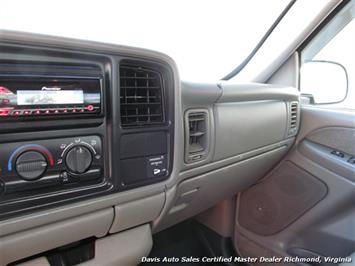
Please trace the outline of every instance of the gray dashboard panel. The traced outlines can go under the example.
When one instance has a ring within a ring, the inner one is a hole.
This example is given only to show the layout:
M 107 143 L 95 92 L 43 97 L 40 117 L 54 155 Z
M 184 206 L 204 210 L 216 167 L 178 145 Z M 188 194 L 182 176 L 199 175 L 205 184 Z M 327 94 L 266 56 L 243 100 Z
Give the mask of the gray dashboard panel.
M 201 109 L 200 108 L 206 109 L 210 115 L 210 127 L 211 142 L 209 146 L 209 153 L 206 159 L 192 164 L 183 163 L 182 170 L 184 171 L 197 169 L 201 170 L 205 166 L 209 165 L 224 158 L 229 158 L 241 153 L 254 150 L 258 148 L 277 143 L 284 140 L 287 124 L 287 108 L 285 102 L 299 100 L 299 92 L 296 88 L 278 85 L 271 85 L 255 83 L 235 84 L 226 82 L 218 84 L 214 83 L 208 84 L 204 83 L 182 82 L 181 86 L 182 106 L 182 111 L 183 115 L 187 110 Z M 261 136 L 261 140 L 257 145 L 253 145 L 255 140 L 249 141 L 247 130 L 254 127 L 269 130 L 270 134 L 261 135 L 263 131 L 251 132 Z M 270 107 L 268 111 L 273 112 L 268 117 L 262 106 Z M 236 135 L 230 134 L 230 132 L 243 134 L 242 138 L 236 139 Z M 225 141 L 224 137 L 229 137 L 233 139 L 233 143 Z M 249 112 L 254 116 L 249 118 Z M 275 128 L 270 127 L 270 121 Z
M 261 84 L 202 84 L 183 82 L 182 87 L 183 113 L 190 110 L 205 108 L 213 115 L 211 130 L 210 154 L 206 159 L 200 162 L 188 165 L 184 163 L 177 182 L 182 182 L 177 188 L 174 187 L 166 191 L 166 204 L 160 216 L 154 223 L 153 230 L 159 231 L 182 220 L 192 216 L 216 203 L 226 195 L 226 187 L 233 189 L 230 193 L 234 194 L 245 188 L 244 183 L 250 184 L 256 181 L 259 176 L 258 174 L 252 175 L 247 174 L 239 176 L 238 163 L 242 166 L 246 162 L 261 171 L 267 171 L 274 164 L 287 152 L 294 142 L 294 138 L 286 138 L 287 120 L 288 113 L 287 108 L 287 101 L 299 101 L 299 92 L 295 88 Z M 180 190 L 186 179 L 189 184 L 197 182 L 200 189 L 194 188 L 190 191 Z M 271 154 L 283 149 L 280 157 L 271 156 L 268 160 L 264 154 Z M 257 163 L 260 157 L 269 162 L 269 166 Z M 184 201 L 193 199 L 197 197 L 190 206 L 185 205 Z M 216 197 L 209 197 L 211 191 L 215 191 Z M 222 189 L 216 191 L 216 181 Z M 211 174 L 215 171 L 220 171 L 219 176 Z M 200 191 L 209 191 L 206 194 Z M 208 95 L 204 95 L 205 89 Z M 183 199 L 179 199 L 182 195 Z
M 221 86 L 219 86 L 215 83 L 198 83 L 182 81 L 182 103 L 185 110 L 191 107 L 195 108 L 199 106 L 203 107 L 212 105 L 221 97 L 223 92 Z

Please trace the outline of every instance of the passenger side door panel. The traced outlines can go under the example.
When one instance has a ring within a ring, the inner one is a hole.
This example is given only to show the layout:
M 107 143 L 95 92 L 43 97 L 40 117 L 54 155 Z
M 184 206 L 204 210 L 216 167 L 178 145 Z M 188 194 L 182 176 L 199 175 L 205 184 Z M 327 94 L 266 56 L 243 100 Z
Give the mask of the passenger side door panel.
M 301 110 L 301 118 L 300 131 L 292 150 L 264 179 L 239 195 L 237 203 L 237 208 L 235 232 L 235 246 L 242 256 L 268 256 L 272 255 L 310 257 L 320 255 L 320 256 L 345 257 L 354 252 L 355 240 L 355 204 L 355 166 L 351 158 L 355 156 L 354 144 L 355 140 L 355 113 L 349 110 L 333 110 L 319 107 L 303 106 Z

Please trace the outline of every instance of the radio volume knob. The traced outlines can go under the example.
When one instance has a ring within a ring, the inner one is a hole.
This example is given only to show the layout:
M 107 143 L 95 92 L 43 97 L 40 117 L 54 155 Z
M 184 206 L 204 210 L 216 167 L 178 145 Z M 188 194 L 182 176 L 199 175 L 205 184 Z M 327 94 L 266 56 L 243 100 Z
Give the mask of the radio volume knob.
M 35 151 L 25 151 L 18 157 L 15 164 L 18 175 L 22 178 L 29 181 L 34 180 L 39 178 L 43 175 L 47 168 L 48 163 L 45 157 L 42 153 Z
M 72 148 L 67 152 L 65 160 L 66 165 L 69 171 L 76 174 L 80 174 L 84 173 L 88 170 L 91 165 L 93 160 L 92 155 L 89 149 L 86 147 L 82 145 L 77 145 Z

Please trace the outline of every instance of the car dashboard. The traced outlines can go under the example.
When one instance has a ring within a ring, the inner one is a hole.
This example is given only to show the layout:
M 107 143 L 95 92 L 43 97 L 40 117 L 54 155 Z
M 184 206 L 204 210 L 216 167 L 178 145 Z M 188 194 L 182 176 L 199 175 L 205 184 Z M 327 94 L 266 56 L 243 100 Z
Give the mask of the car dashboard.
M 136 265 L 138 258 L 148 254 L 152 244 L 152 234 L 208 209 L 221 200 L 254 184 L 276 165 L 292 146 L 299 127 L 299 93 L 296 88 L 257 83 L 233 84 L 228 82 L 198 83 L 180 81 L 177 67 L 171 58 L 161 53 L 137 48 L 22 33 L 2 32 L 0 46 L 0 241 L 1 248 L 0 265 L 6 265 L 84 239 L 95 237 L 96 256 L 85 265 L 104 265 L 108 260 L 125 262 L 121 265 Z M 128 253 L 115 254 L 112 246 L 125 248 Z

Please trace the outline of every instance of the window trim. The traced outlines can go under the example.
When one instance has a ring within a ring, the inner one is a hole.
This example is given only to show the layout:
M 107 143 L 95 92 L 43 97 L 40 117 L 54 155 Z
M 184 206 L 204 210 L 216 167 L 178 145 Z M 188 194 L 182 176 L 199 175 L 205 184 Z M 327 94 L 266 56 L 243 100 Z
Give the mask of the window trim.
M 299 58 L 300 60 L 301 58 L 301 53 L 304 48 L 317 36 L 319 32 L 325 28 L 338 13 L 339 13 L 345 8 L 347 4 L 351 2 L 351 0 L 343 0 L 325 19 L 321 22 L 305 40 L 298 48 L 297 50 Z

